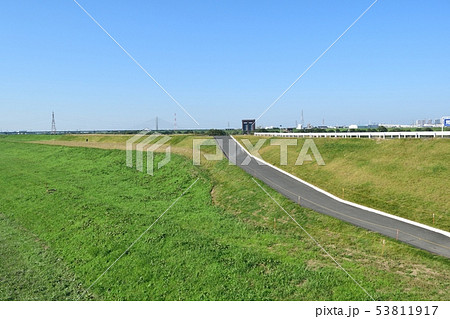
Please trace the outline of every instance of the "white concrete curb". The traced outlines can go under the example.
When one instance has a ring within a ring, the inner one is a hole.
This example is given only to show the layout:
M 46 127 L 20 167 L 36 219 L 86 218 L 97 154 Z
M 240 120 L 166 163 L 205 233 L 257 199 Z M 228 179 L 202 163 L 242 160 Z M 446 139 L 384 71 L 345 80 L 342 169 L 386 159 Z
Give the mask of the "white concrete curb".
M 305 181 L 271 164 L 250 154 L 234 137 L 230 135 L 231 138 L 252 158 L 283 173 L 284 174 L 320 192 L 329 197 L 342 203 L 374 213 L 394 219 L 422 228 L 441 234 L 445 236 L 450 237 L 450 233 L 443 230 L 439 229 L 426 225 L 400 217 L 383 212 L 375 209 L 344 200 L 336 196 Z

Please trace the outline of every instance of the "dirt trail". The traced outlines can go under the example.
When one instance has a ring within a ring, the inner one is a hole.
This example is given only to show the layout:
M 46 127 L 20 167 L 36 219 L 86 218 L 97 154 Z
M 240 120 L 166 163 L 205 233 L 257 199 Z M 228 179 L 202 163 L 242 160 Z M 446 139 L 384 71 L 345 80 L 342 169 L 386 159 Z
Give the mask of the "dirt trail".
M 80 147 L 94 148 L 105 149 L 111 149 L 126 150 L 126 144 L 124 143 L 117 143 L 92 142 L 70 141 L 65 141 L 52 140 L 48 141 L 34 141 L 29 143 L 31 143 L 53 145 L 63 146 Z
M 28 143 L 42 144 L 59 146 L 80 147 L 93 148 L 102 149 L 107 149 L 126 150 L 126 143 L 112 142 L 93 142 L 71 141 L 64 141 L 52 140 L 50 141 L 33 141 Z M 185 156 L 192 159 L 192 149 L 187 148 L 183 147 L 170 146 L 171 148 L 171 152 L 176 154 Z M 156 150 L 155 152 L 165 152 L 165 147 L 160 147 L 162 148 Z

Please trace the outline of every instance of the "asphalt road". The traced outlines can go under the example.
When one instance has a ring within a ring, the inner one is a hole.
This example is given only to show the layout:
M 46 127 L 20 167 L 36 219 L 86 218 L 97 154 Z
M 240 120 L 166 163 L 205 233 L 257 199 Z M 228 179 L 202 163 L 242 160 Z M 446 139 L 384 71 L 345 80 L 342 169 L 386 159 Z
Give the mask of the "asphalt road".
M 251 175 L 260 180 L 281 194 L 304 207 L 339 219 L 352 224 L 390 237 L 411 245 L 445 257 L 450 258 L 450 237 L 438 232 L 416 225 L 390 217 L 382 215 L 341 202 L 267 165 L 262 164 L 250 156 L 250 160 L 247 165 L 241 165 L 248 156 L 240 144 L 236 143 L 231 137 L 225 136 L 219 136 L 215 138 L 227 158 L 241 168 Z M 230 145 L 232 150 L 235 148 L 236 152 L 230 151 Z

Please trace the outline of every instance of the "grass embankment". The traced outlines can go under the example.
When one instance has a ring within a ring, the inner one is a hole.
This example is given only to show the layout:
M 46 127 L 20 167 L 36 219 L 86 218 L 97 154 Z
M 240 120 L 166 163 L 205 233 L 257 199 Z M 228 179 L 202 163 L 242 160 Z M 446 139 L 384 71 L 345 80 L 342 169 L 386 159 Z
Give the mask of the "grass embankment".
M 173 206 L 135 246 L 100 279 L 82 299 L 197 300 L 361 300 L 369 298 L 295 225 L 291 222 L 246 173 L 226 161 L 206 162 L 200 167 L 194 167 L 188 158 L 173 155 L 171 162 L 150 176 L 125 166 L 124 151 L 65 147 L 8 142 L 4 139 L 0 144 L 1 187 L 0 202 L 0 234 L 2 241 L 0 299 L 76 299 L 196 178 L 201 178 L 190 191 Z M 448 289 L 450 261 L 388 239 L 383 250 L 381 243 L 384 237 L 299 207 L 275 192 L 267 189 L 377 300 L 445 300 L 449 298 Z M 171 140 L 174 149 L 188 147 L 193 137 L 180 137 Z
M 400 139 L 384 140 L 362 139 L 322 139 L 313 139 L 327 165 L 319 167 L 316 162 L 306 162 L 302 165 L 294 165 L 305 139 L 297 139 L 297 146 L 288 146 L 288 165 L 280 165 L 280 146 L 270 145 L 270 139 L 266 139 L 259 152 L 264 160 L 282 169 L 339 197 L 402 217 L 445 230 L 450 232 L 450 206 L 448 190 L 448 175 L 450 171 L 450 139 Z M 260 137 L 238 136 L 239 139 L 249 139 L 254 146 Z M 312 155 L 311 150 L 308 154 Z

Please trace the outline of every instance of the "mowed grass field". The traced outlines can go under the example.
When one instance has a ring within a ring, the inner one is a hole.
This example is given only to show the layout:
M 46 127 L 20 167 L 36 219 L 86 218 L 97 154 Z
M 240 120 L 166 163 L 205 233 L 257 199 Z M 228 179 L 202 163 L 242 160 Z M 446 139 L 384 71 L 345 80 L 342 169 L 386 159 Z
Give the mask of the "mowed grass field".
M 321 138 L 314 141 L 325 162 L 326 166 L 319 166 L 316 161 L 306 162 L 302 165 L 294 165 L 306 139 L 297 139 L 297 146 L 288 146 L 288 165 L 280 165 L 280 146 L 271 145 L 271 141 L 276 139 L 264 138 L 265 142 L 259 152 L 264 160 L 280 168 L 341 198 L 384 211 L 399 216 L 448 231 L 450 231 L 450 209 L 448 177 L 450 173 L 450 139 L 388 139 L 384 140 L 362 139 L 331 139 Z M 254 136 L 239 136 L 240 140 L 248 138 L 253 145 L 261 138 Z M 312 152 L 307 153 L 312 156 Z
M 176 136 L 169 142 L 175 153 L 169 164 L 159 169 L 151 176 L 125 166 L 125 152 L 120 150 L 25 143 L 35 139 L 90 144 L 95 137 L 74 136 L 45 137 L 0 137 L 0 279 L 0 299 L 7 300 L 370 300 L 368 296 L 276 206 L 245 172 L 224 160 L 212 162 L 202 161 L 202 166 L 194 166 L 190 158 L 193 136 Z M 450 263 L 448 259 L 434 255 L 300 207 L 273 191 L 263 186 L 377 300 L 445 300 L 449 299 Z M 95 283 L 98 278 L 173 202 L 198 177 L 198 182 L 102 277 Z M 99 136 L 97 143 L 122 143 L 127 137 Z M 157 155 L 156 162 L 162 159 L 162 155 Z

